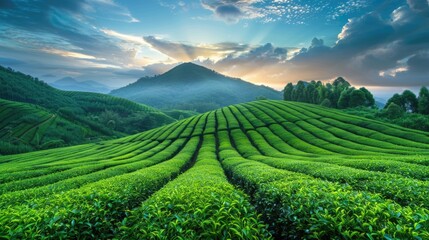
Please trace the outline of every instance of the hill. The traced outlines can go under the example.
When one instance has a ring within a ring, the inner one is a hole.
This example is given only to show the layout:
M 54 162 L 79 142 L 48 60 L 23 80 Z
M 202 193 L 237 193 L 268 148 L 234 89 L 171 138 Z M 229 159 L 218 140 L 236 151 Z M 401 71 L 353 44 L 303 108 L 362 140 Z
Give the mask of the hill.
M 125 87 L 111 91 L 111 95 L 122 97 L 158 108 L 193 110 L 202 112 L 233 104 L 252 101 L 259 97 L 264 97 L 268 99 L 281 99 L 281 93 L 265 86 L 258 86 L 240 79 L 228 77 L 206 68 L 192 63 L 184 63 L 170 70 L 163 74 L 152 77 L 144 77 L 133 83 Z
M 97 143 L 9 156 L 0 158 L 0 236 L 22 239 L 35 238 L 64 238 L 171 239 L 178 236 L 187 239 L 268 239 L 273 238 L 316 239 L 368 238 L 409 239 L 414 238 L 427 239 L 429 235 L 429 133 L 404 128 L 346 114 L 338 110 L 303 103 L 280 101 L 258 101 L 227 107 L 195 116 L 169 125 L 124 138 Z
M 111 91 L 111 88 L 103 84 L 93 81 L 78 81 L 75 79 L 71 77 L 66 77 L 48 84 L 58 89 L 64 90 L 67 91 L 75 91 L 90 92 L 103 93 L 107 93 Z
M 92 131 L 84 126 L 69 121 L 59 115 L 39 106 L 31 104 L 9 101 L 0 99 L 0 155 L 20 153 L 32 151 L 39 149 L 45 149 L 55 147 L 80 144 L 100 137 L 100 133 Z
M 103 139 L 124 136 L 127 134 L 139 132 L 163 125 L 174 121 L 174 119 L 159 111 L 151 107 L 124 99 L 104 94 L 85 92 L 80 92 L 62 91 L 54 88 L 42 81 L 11 69 L 0 66 L 0 99 L 8 100 L 17 102 L 28 103 L 42 107 L 51 114 L 54 114 L 76 125 L 84 127 L 88 133 L 96 133 L 95 135 L 89 134 L 79 142 L 82 143 L 94 138 L 94 137 Z

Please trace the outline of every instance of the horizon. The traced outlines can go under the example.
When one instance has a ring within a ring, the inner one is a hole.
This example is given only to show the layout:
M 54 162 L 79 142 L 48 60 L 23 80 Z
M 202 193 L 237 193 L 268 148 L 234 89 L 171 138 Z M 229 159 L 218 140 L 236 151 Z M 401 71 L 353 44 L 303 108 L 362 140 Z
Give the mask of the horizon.
M 258 85 L 264 85 L 280 90 L 289 82 L 320 80 L 325 82 L 342 76 L 354 85 L 367 87 L 377 97 L 386 99 L 394 93 L 409 89 L 415 92 L 422 86 L 429 85 L 429 42 L 427 38 L 429 31 L 429 3 L 425 0 L 400 0 L 388 1 L 366 0 L 349 0 L 344 3 L 325 1 L 314 2 L 302 0 L 276 1 L 265 2 L 257 0 L 243 1 L 222 0 L 176 1 L 153 0 L 142 2 L 133 2 L 105 0 L 51 1 L 23 1 L 5 0 L 0 4 L 2 24 L 0 34 L 0 64 L 33 76 L 50 83 L 65 77 L 71 77 L 79 81 L 93 80 L 113 88 L 124 86 L 142 77 L 160 74 L 184 62 L 193 62 L 228 76 L 242 79 Z

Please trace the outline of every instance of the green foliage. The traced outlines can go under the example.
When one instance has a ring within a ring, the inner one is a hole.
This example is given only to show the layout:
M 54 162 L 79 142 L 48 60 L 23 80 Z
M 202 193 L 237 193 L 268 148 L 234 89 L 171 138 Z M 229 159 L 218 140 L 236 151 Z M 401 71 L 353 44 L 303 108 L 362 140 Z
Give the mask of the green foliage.
M 0 237 L 8 239 L 273 239 L 429 239 L 429 227 L 429 133 L 410 129 L 347 114 L 342 111 L 305 103 L 260 100 L 254 102 L 227 107 L 181 120 L 168 125 L 118 139 L 82 145 L 0 157 Z M 114 114 L 107 112 L 96 121 L 123 121 Z M 348 87 L 342 80 L 335 82 L 336 87 Z M 374 109 L 367 109 L 368 114 L 377 113 Z M 45 144 L 56 144 L 54 139 Z M 36 143 L 40 138 L 34 134 Z M 81 110 L 65 109 L 70 112 Z
M 332 107 L 332 104 L 330 100 L 326 98 L 320 103 L 321 106 L 328 107 Z
M 393 109 L 389 109 L 389 108 L 381 110 L 374 109 L 360 108 L 345 109 L 344 111 L 350 114 L 361 116 L 367 118 L 389 123 L 394 124 L 411 129 L 413 129 L 425 131 L 429 131 L 429 115 L 426 115 L 414 113 L 407 113 L 400 107 L 398 108 L 396 104 L 392 102 L 388 105 L 392 105 Z
M 198 115 L 198 112 L 186 110 L 165 110 L 162 112 L 169 116 L 177 120 L 180 120 L 197 115 Z
M 123 99 L 103 94 L 83 92 L 72 92 L 60 91 L 33 77 L 0 66 L 0 101 L 5 99 L 17 102 L 30 103 L 26 105 L 18 103 L 14 104 L 5 104 L 0 110 L 4 108 L 12 108 L 15 113 L 15 122 L 3 118 L 9 116 L 5 111 L 0 116 L 1 123 L 8 122 L 8 126 L 23 131 L 14 133 L 6 140 L 0 135 L 0 140 L 9 142 L 14 146 L 18 146 L 16 141 L 20 141 L 20 145 L 29 147 L 11 147 L 7 150 L 1 150 L 0 154 L 15 153 L 33 149 L 43 149 L 58 146 L 65 146 L 105 139 L 117 138 L 127 134 L 136 133 L 171 123 L 174 119 L 150 107 Z M 53 116 L 48 121 L 47 116 Z
M 392 119 L 396 119 L 404 115 L 404 109 L 402 108 L 398 105 L 393 102 L 391 102 L 387 107 L 385 112 L 384 113 L 388 118 Z
M 140 207 L 130 212 L 123 222 L 121 238 L 128 239 L 132 238 L 147 239 L 171 239 L 178 236 L 188 239 L 202 239 L 206 238 L 225 239 L 269 239 L 270 235 L 243 193 L 235 189 L 227 180 L 219 163 L 216 158 L 214 135 L 205 135 L 203 146 L 199 151 L 195 166 L 171 182 L 151 197 Z
M 418 113 L 422 114 L 429 115 L 429 91 L 426 87 L 422 87 L 420 90 L 418 100 Z
M 295 87 L 292 83 L 288 83 L 284 89 L 283 95 L 283 99 L 287 101 L 293 101 L 317 104 L 323 106 L 343 109 L 351 107 L 351 108 L 359 106 L 374 107 L 375 105 L 375 101 L 373 95 L 365 88 L 356 89 L 349 84 L 343 77 L 338 77 L 331 85 L 330 83 L 323 85 L 319 80 L 318 82 L 314 81 L 309 82 L 299 81 Z
M 386 109 L 391 103 L 394 103 L 402 108 L 403 110 L 407 112 L 416 113 L 418 110 L 418 103 L 419 101 L 414 93 L 409 90 L 405 90 L 402 94 L 394 94 L 387 102 L 385 106 Z
M 366 102 L 368 101 L 364 92 L 360 90 L 353 90 L 350 94 L 350 98 L 348 106 L 349 107 L 365 106 Z

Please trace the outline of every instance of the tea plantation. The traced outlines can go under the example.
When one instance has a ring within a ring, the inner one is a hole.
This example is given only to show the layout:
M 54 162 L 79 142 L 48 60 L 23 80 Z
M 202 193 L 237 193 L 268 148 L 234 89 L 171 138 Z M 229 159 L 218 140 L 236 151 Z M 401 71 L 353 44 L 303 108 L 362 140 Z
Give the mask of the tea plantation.
M 265 239 L 429 239 L 429 133 L 407 129 L 345 114 L 340 111 L 303 103 L 279 101 L 258 101 L 227 107 L 183 120 L 166 126 L 116 140 L 8 156 L 0 157 L 0 238 L 10 239 Z

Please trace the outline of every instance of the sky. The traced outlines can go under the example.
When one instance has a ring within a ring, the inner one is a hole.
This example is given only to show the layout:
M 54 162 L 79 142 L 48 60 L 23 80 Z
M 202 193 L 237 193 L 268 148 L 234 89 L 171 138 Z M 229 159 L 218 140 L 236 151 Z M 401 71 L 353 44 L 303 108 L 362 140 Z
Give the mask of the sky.
M 193 62 L 215 70 L 226 75 L 281 89 L 289 82 L 316 80 L 328 81 L 342 75 L 354 85 L 368 87 L 381 97 L 406 88 L 416 89 L 429 83 L 429 0 L 198 0 L 175 1 L 167 0 L 0 0 L 0 65 L 10 67 L 49 82 L 68 76 L 81 80 L 95 80 L 113 87 L 121 87 L 142 77 L 162 73 L 183 62 Z

